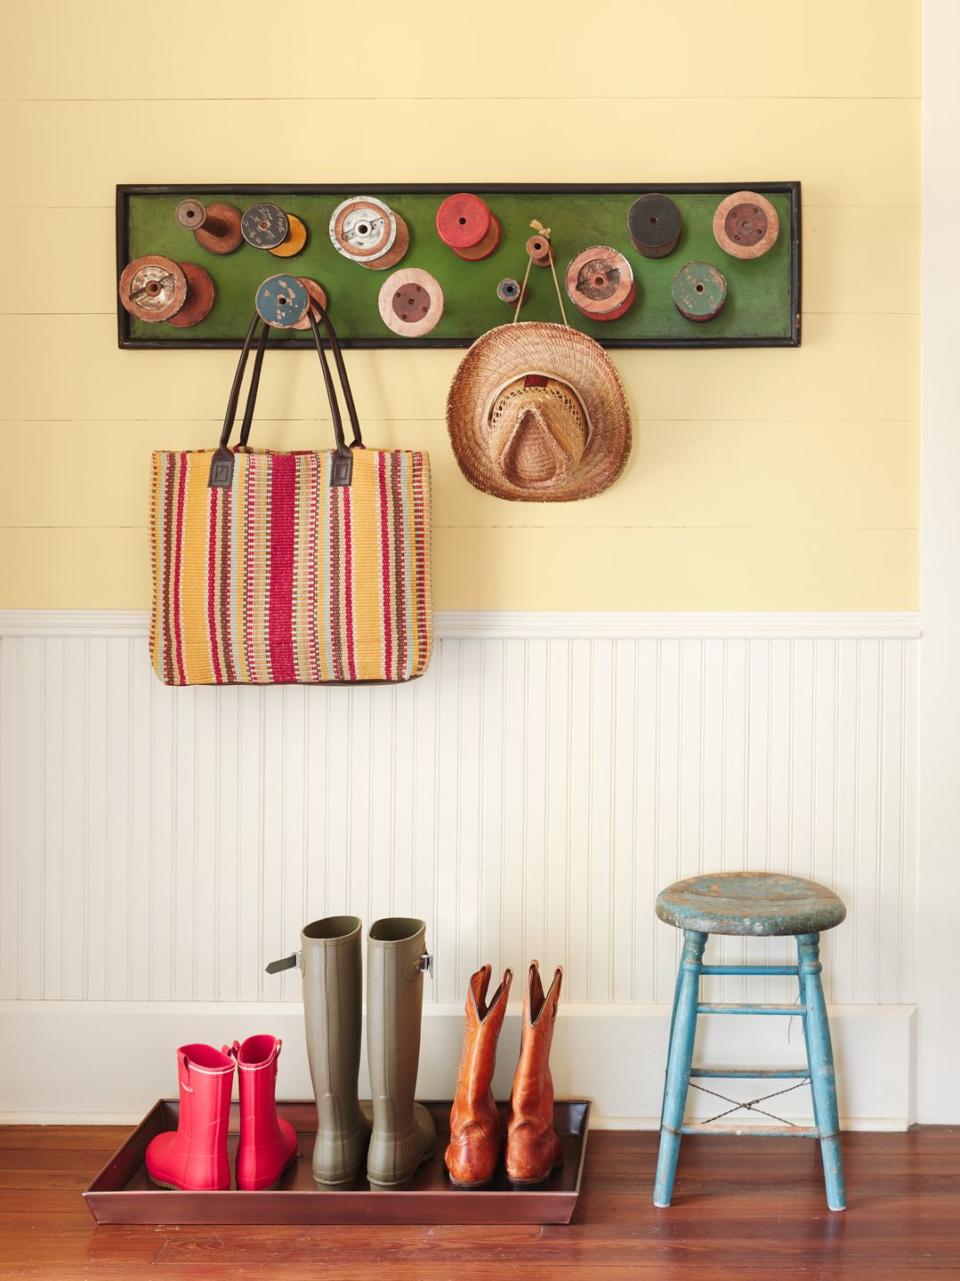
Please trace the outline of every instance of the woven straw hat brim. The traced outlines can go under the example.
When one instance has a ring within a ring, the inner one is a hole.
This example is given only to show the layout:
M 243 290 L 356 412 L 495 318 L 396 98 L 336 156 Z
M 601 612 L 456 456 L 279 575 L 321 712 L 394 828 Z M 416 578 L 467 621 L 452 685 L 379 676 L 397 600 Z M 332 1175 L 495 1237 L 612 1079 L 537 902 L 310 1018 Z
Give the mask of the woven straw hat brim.
M 500 326 L 479 337 L 468 350 L 452 381 L 447 404 L 447 423 L 454 454 L 463 473 L 475 487 L 494 496 L 519 501 L 568 501 L 596 495 L 613 483 L 623 469 L 630 450 L 631 434 L 629 410 L 620 377 L 601 346 L 588 336 L 565 325 L 541 322 L 521 322 Z M 502 473 L 489 454 L 483 416 L 492 392 L 528 372 L 546 374 L 571 385 L 581 398 L 591 423 L 591 434 L 579 465 L 563 482 L 533 490 L 514 485 Z

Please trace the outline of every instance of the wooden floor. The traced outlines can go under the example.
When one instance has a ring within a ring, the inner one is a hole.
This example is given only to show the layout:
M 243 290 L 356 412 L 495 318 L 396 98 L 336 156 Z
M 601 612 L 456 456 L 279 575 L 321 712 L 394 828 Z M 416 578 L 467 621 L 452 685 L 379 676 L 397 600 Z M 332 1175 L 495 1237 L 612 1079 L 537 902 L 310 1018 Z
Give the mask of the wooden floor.
M 913 1281 L 917 1278 L 960 1278 L 960 1129 L 925 1127 L 903 1134 L 849 1134 L 844 1139 L 849 1205 L 846 1214 L 829 1214 L 824 1205 L 816 1145 L 799 1140 L 685 1139 L 674 1207 L 658 1212 L 649 1204 L 656 1135 L 597 1132 L 590 1136 L 584 1191 L 575 1221 L 568 1227 L 365 1227 L 359 1228 L 95 1227 L 79 1193 L 127 1132 L 113 1127 L 0 1127 L 0 1278 L 97 1278 L 210 1281 L 214 1278 L 346 1281 L 483 1281 L 511 1277 L 526 1281 L 627 1281 L 707 1281 L 708 1277 L 746 1281 Z

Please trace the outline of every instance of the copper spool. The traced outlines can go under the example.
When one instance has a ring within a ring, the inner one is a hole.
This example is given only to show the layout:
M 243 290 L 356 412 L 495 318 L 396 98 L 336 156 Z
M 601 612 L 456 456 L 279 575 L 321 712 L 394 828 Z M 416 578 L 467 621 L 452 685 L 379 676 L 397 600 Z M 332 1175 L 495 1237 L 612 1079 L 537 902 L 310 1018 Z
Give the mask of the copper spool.
M 549 267 L 551 259 L 551 250 L 549 238 L 538 234 L 528 238 L 526 242 L 526 251 L 534 266 L 543 267 Z
M 597 245 L 585 249 L 572 260 L 567 269 L 565 280 L 567 292 L 571 300 L 582 314 L 596 320 L 615 319 L 624 313 L 635 295 L 635 285 L 632 267 L 623 254 L 608 246 Z
M 242 242 L 241 219 L 240 211 L 233 205 L 215 202 L 205 206 L 199 201 L 187 198 L 178 204 L 175 212 L 176 220 L 180 226 L 192 231 L 200 247 L 214 254 L 222 255 L 234 252 Z
M 394 273 L 384 281 L 379 294 L 378 303 L 381 318 L 391 331 L 403 337 L 415 338 L 429 333 L 442 318 L 444 306 L 443 290 L 439 283 L 430 273 L 418 268 L 405 268 Z
M 216 292 L 212 278 L 202 266 L 189 262 L 182 262 L 178 264 L 184 273 L 187 283 L 187 298 L 182 308 L 174 315 L 170 317 L 168 323 L 179 328 L 191 327 L 203 321 L 209 314 L 215 302 Z
M 301 284 L 305 287 L 312 302 L 316 302 L 325 312 L 328 308 L 328 300 L 324 289 L 318 282 L 310 278 L 298 277 Z M 309 318 L 312 306 L 299 321 L 290 327 L 296 330 L 307 330 L 310 326 Z
M 302 251 L 307 241 L 307 229 L 303 221 L 298 217 L 288 212 L 287 217 L 289 227 L 286 241 L 268 250 L 272 255 L 283 258 L 293 257 Z
M 637 288 L 635 280 L 631 285 L 630 289 L 626 297 L 618 307 L 608 313 L 591 315 L 590 318 L 595 321 L 608 322 L 617 320 L 627 313 L 631 308 L 635 301 L 637 293 Z
M 492 255 L 500 242 L 501 232 L 501 226 L 497 218 L 491 212 L 490 223 L 487 233 L 479 243 L 469 248 L 457 249 L 452 250 L 460 259 L 467 261 L 478 261 L 483 260 Z
M 713 219 L 713 232 L 718 245 L 731 256 L 744 260 L 758 259 L 774 247 L 779 235 L 779 217 L 773 204 L 758 192 L 738 191 L 725 198 L 716 208 Z
M 130 314 L 147 323 L 156 323 L 168 320 L 180 311 L 187 299 L 187 278 L 179 264 L 162 255 L 145 255 L 134 260 L 124 268 L 117 286 L 121 303 Z

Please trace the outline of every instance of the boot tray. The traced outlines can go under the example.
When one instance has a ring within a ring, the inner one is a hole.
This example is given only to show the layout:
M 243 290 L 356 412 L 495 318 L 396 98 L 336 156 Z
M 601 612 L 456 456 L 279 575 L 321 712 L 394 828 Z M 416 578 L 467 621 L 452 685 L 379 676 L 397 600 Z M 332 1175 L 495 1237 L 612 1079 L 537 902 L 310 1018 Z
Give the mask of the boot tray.
M 277 1189 L 254 1192 L 185 1192 L 161 1190 L 148 1181 L 144 1161 L 147 1145 L 156 1134 L 177 1127 L 179 1106 L 176 1100 L 159 1100 L 82 1195 L 97 1223 L 184 1224 L 383 1224 L 570 1223 L 580 1192 L 590 1112 L 588 1100 L 556 1100 L 554 1125 L 562 1139 L 563 1163 L 540 1188 L 511 1190 L 501 1168 L 494 1183 L 482 1190 L 460 1191 L 449 1182 L 442 1156 L 449 1136 L 450 1101 L 425 1103 L 437 1124 L 437 1151 L 402 1190 L 372 1191 L 363 1177 L 351 1188 L 320 1191 L 313 1184 L 311 1162 L 317 1116 L 313 1102 L 278 1102 L 278 1114 L 292 1124 L 300 1137 L 301 1157 L 285 1172 Z M 232 1167 L 239 1127 L 239 1106 L 231 1104 L 229 1147 Z

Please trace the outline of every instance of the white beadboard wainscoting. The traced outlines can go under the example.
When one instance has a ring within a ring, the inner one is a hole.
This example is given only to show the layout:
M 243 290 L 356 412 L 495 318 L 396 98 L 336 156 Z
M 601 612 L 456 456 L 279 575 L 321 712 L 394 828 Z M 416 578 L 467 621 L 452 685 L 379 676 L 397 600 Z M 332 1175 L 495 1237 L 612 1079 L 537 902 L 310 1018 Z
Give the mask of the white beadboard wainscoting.
M 676 878 L 709 869 L 777 869 L 815 878 L 837 889 L 849 906 L 848 921 L 824 939 L 825 983 L 834 1018 L 845 1124 L 899 1126 L 912 1119 L 916 848 L 917 616 L 901 614 L 438 614 L 435 656 L 424 678 L 405 687 L 165 689 L 149 669 L 143 614 L 0 611 L 0 1010 L 5 1042 L 21 1049 L 0 1077 L 0 1110 L 6 1118 L 134 1116 L 174 1083 L 172 1050 L 181 1041 L 230 1039 L 251 1030 L 283 1030 L 285 1094 L 307 1091 L 296 972 L 267 977 L 265 963 L 296 948 L 302 923 L 329 913 L 423 916 L 436 969 L 427 996 L 420 1092 L 441 1097 L 453 1088 L 466 977 L 484 960 L 522 972 L 530 959 L 565 965 L 564 1012 L 555 1060 L 558 1089 L 594 1096 L 601 1123 L 655 1124 L 679 935 L 653 915 L 655 892 Z M 803 1046 L 795 1021 L 736 1019 L 710 1021 L 700 1052 L 726 1064 L 797 1062 Z M 714 999 L 793 999 L 788 979 L 706 980 Z M 787 958 L 792 944 L 713 940 L 708 955 L 729 960 Z M 515 1020 L 497 1074 L 508 1084 Z M 799 1094 L 783 1100 L 800 1117 L 808 1105 Z

